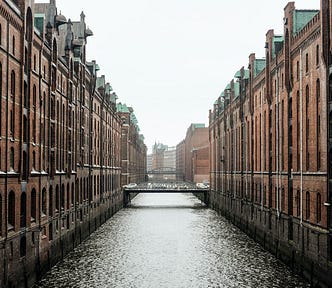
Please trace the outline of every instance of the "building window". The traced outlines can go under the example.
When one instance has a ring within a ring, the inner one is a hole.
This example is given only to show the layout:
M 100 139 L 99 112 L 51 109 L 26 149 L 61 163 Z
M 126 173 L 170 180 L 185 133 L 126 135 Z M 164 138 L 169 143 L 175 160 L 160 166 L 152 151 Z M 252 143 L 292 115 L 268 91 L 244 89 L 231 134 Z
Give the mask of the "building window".
M 45 187 L 42 191 L 42 212 L 43 216 L 45 216 L 47 212 L 47 206 L 46 202 L 47 204 L 46 200 L 47 196 L 46 194 L 46 190 Z
M 31 194 L 31 222 L 35 222 L 36 220 L 36 190 L 34 189 L 32 189 Z
M 319 63 L 319 55 L 320 57 L 319 53 L 320 55 L 319 50 L 319 45 L 317 45 L 316 48 L 316 64 L 318 67 Z
M 14 171 L 14 149 L 12 146 L 10 149 L 10 170 L 13 171 Z
M 306 219 L 309 220 L 310 218 L 310 193 L 308 190 L 306 193 L 306 212 L 305 216 L 306 214 Z
M 307 74 L 309 70 L 309 65 L 308 52 L 305 57 L 305 70 Z
M 49 225 L 49 241 L 53 240 L 53 225 L 51 222 Z
M 318 224 L 321 220 L 321 194 L 319 193 L 317 193 L 316 209 L 317 222 Z
M 15 40 L 15 36 L 12 36 L 12 54 L 15 55 L 15 44 L 16 46 Z
M 11 97 L 15 98 L 15 94 L 16 82 L 16 78 L 15 73 L 13 70 L 11 73 Z
M 36 170 L 36 154 L 34 150 L 32 153 L 32 170 Z
M 59 187 L 57 184 L 56 189 L 56 197 L 55 201 L 56 201 L 55 205 L 56 211 L 57 213 L 60 209 L 60 204 L 59 206 L 60 202 Z
M 64 191 L 65 189 L 63 184 L 61 187 L 61 194 L 60 192 L 61 196 L 60 198 L 61 206 L 60 204 L 62 210 L 63 209 L 65 208 L 65 191 Z
M 21 195 L 20 212 L 20 224 L 21 228 L 24 227 L 26 227 L 26 194 L 24 191 Z
M 14 230 L 15 228 L 15 217 L 16 213 L 15 208 L 15 194 L 12 190 L 9 194 L 8 201 L 8 230 Z
M 299 70 L 299 61 L 297 61 L 296 64 L 296 79 L 299 80 L 299 73 L 300 75 Z
M 52 186 L 50 186 L 49 191 L 49 216 L 53 216 L 53 190 Z

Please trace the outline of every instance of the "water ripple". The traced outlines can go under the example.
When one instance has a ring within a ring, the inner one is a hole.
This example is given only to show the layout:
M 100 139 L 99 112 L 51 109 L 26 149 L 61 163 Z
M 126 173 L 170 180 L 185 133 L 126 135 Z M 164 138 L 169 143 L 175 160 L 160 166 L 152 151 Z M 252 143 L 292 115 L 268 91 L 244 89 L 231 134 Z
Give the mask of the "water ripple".
M 36 287 L 84 287 L 149 288 L 164 287 L 185 288 L 192 287 L 197 288 L 266 287 L 289 287 L 300 288 L 309 286 L 304 280 L 292 274 L 291 271 L 244 234 L 237 228 L 211 210 L 206 208 L 193 196 L 185 194 L 140 194 L 134 200 L 131 207 L 120 211 L 89 238 L 72 252 L 63 262 L 54 267 Z

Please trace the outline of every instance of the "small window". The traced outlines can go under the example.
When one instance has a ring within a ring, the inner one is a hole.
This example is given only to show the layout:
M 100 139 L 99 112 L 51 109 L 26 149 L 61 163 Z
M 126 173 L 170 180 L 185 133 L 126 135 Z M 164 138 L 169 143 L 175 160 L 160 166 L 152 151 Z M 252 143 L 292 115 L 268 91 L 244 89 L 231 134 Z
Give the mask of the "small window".
M 12 54 L 15 55 L 15 44 L 16 46 L 15 40 L 15 36 L 13 36 L 12 39 Z
M 309 70 L 309 63 L 308 52 L 305 57 L 305 70 L 307 74 Z
M 321 194 L 319 193 L 317 193 L 316 209 L 317 222 L 318 224 L 321 220 Z
M 320 59 L 319 45 L 317 45 L 316 48 L 316 65 L 318 66 L 320 61 L 318 60 L 320 60 L 319 57 Z
M 309 220 L 310 218 L 310 193 L 308 190 L 306 193 L 306 211 L 305 216 L 306 214 L 306 219 Z

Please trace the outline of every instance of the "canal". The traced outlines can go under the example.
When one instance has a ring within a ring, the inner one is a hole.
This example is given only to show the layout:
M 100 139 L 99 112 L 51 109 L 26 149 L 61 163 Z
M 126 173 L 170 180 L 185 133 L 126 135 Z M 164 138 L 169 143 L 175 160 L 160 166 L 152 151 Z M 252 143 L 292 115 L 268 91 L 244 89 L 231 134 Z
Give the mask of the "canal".
M 186 287 L 247 287 L 311 287 L 302 279 L 292 274 L 290 270 L 238 229 L 214 211 L 205 207 L 198 199 L 189 194 L 139 194 L 132 202 L 131 207 L 121 210 L 89 238 L 71 253 L 65 260 L 54 267 L 36 287 L 123 287 L 127 288 Z

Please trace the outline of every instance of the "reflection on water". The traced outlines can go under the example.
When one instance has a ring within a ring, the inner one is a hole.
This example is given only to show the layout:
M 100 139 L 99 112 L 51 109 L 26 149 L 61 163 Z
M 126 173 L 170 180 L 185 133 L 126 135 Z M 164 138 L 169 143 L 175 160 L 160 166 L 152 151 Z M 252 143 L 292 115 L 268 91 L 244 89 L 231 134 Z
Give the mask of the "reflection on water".
M 186 194 L 140 194 L 132 202 L 132 206 L 120 211 L 72 253 L 61 263 L 52 269 L 36 287 L 148 287 L 154 288 L 159 287 L 258 287 L 310 287 L 305 281 L 294 275 L 282 264 L 245 235 L 241 231 L 211 210 L 206 208 L 194 196 Z

